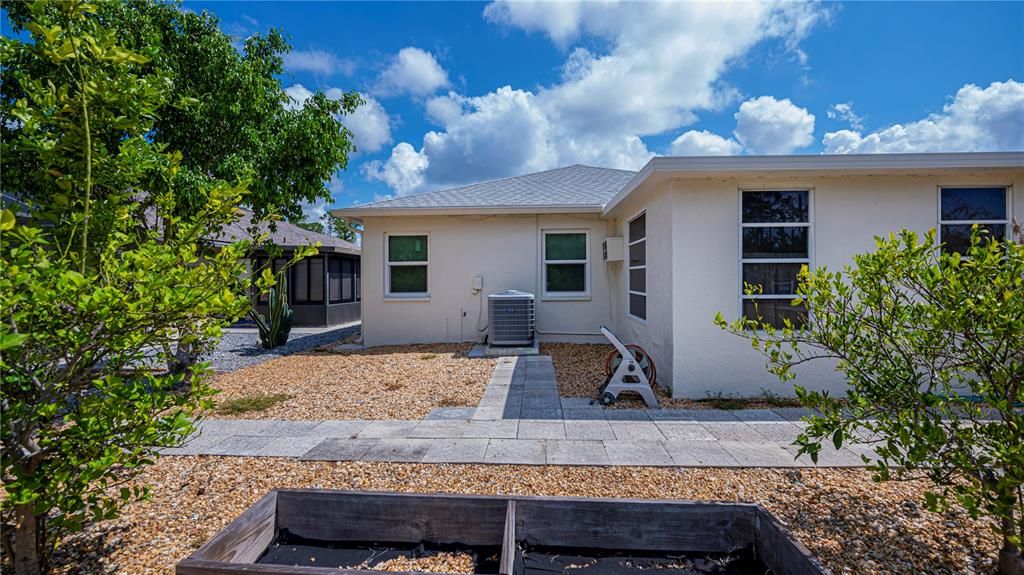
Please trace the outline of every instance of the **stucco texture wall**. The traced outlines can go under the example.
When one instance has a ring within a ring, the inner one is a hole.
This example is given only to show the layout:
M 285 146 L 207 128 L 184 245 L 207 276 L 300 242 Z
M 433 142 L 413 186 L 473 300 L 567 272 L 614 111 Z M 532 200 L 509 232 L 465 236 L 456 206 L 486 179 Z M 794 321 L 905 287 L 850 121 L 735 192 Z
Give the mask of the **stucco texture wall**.
M 645 320 L 631 316 L 628 312 L 628 284 L 627 261 L 609 265 L 609 272 L 615 286 L 613 296 L 615 315 L 614 331 L 623 342 L 637 344 L 650 354 L 657 368 L 657 384 L 671 391 L 673 384 L 673 342 L 672 333 L 673 323 L 674 267 L 671 255 L 673 244 L 673 202 L 671 193 L 663 193 L 667 186 L 650 190 L 644 189 L 626 199 L 616 211 L 619 215 L 615 222 L 616 235 L 629 242 L 628 222 L 642 212 L 646 212 L 647 311 Z
M 674 345 L 673 396 L 699 398 L 718 393 L 755 396 L 766 390 L 782 395 L 792 395 L 792 388 L 766 371 L 764 357 L 752 349 L 748 341 L 720 330 L 712 324 L 716 311 L 731 319 L 738 317 L 740 308 L 739 223 L 740 190 L 769 189 L 812 189 L 812 267 L 826 265 L 835 271 L 850 263 L 853 255 L 874 249 L 873 237 L 906 228 L 924 232 L 938 225 L 938 187 L 956 185 L 1012 185 L 1011 211 L 1018 221 L 1024 222 L 1024 172 L 991 175 L 813 178 L 778 179 L 674 180 L 669 192 L 673 200 L 673 339 Z M 815 389 L 826 389 L 841 395 L 844 389 L 844 378 L 827 362 L 814 362 L 799 369 L 796 383 Z
M 364 220 L 362 273 L 363 337 L 366 345 L 445 342 L 479 342 L 486 334 L 488 294 L 509 289 L 535 293 L 538 335 L 542 341 L 601 341 L 599 326 L 611 323 L 610 281 L 601 257 L 601 243 L 608 234 L 609 223 L 596 214 L 551 215 L 388 217 L 368 217 Z M 588 230 L 590 297 L 569 300 L 550 300 L 542 297 L 541 274 L 541 237 L 544 230 Z M 394 233 L 420 233 L 428 235 L 429 266 L 428 275 L 429 298 L 403 299 L 385 297 L 384 237 Z M 472 293 L 473 279 L 478 275 L 483 277 L 483 291 L 479 294 Z

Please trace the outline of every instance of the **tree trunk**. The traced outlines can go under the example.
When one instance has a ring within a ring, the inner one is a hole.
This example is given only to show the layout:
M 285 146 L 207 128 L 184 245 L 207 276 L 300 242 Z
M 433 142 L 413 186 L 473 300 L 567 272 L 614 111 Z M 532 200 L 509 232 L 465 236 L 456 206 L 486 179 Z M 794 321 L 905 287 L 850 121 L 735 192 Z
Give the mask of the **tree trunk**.
M 999 571 L 1000 575 L 1024 575 L 1024 557 L 1022 557 L 1021 550 L 1004 538 L 1003 546 L 999 554 Z
M 41 546 L 40 535 L 40 523 L 31 504 L 15 505 L 16 520 L 14 538 L 14 569 L 16 575 L 42 575 L 42 565 L 40 553 Z

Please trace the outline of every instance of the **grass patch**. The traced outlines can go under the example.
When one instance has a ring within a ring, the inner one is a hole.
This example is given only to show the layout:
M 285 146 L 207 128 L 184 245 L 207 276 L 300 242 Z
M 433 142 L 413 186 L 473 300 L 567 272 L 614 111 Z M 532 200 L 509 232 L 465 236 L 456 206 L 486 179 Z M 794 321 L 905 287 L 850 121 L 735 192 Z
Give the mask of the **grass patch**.
M 715 409 L 728 410 L 734 410 L 745 409 L 750 403 L 748 400 L 738 397 L 727 395 L 720 392 L 711 395 L 707 398 L 699 401 L 711 406 Z
M 771 407 L 801 407 L 800 401 L 794 397 L 787 397 L 781 396 L 769 390 L 762 388 L 763 397 L 763 401 Z
M 438 354 L 430 353 L 426 353 L 419 356 L 420 360 L 431 360 L 436 358 Z
M 262 411 L 284 401 L 288 400 L 291 396 L 284 394 L 258 394 L 226 400 L 218 404 L 216 408 L 216 413 L 227 414 L 238 414 Z

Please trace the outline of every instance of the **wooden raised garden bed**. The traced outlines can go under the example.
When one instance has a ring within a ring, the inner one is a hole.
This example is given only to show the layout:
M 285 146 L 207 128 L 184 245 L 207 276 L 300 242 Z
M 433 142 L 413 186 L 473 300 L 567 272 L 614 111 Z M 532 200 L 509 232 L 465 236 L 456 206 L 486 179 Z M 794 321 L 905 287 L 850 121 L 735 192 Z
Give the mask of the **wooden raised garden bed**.
M 828 573 L 803 546 L 791 538 L 774 517 L 759 505 L 653 500 L 409 494 L 319 490 L 273 490 L 176 567 L 177 575 L 328 575 L 363 575 L 379 571 L 509 575 L 630 575 L 653 569 L 660 575 L 718 574 L 723 575 L 820 575 Z

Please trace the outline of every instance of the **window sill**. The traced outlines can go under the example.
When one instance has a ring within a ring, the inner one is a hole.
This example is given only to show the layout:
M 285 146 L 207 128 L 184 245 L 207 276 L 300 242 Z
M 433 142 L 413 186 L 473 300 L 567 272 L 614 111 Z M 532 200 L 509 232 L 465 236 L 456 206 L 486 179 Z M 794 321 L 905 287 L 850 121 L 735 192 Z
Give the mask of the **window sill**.
M 387 302 L 427 302 L 431 301 L 430 295 L 420 296 L 393 296 L 386 296 L 382 298 L 382 301 Z
M 568 301 L 591 301 L 592 297 L 589 295 L 563 295 L 545 294 L 541 296 L 541 301 L 563 302 Z

